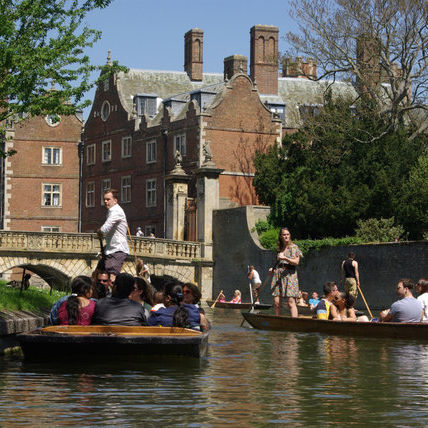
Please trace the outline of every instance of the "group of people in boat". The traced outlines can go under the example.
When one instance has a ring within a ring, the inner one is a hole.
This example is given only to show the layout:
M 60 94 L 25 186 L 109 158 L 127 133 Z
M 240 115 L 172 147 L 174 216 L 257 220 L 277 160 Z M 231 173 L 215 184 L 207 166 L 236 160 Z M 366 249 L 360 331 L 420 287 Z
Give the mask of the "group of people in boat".
M 222 303 L 226 303 L 241 304 L 242 302 L 242 298 L 241 291 L 237 289 L 237 290 L 234 291 L 234 294 L 231 300 L 229 301 L 226 300 L 226 296 L 224 295 L 223 291 L 220 292 L 218 296 L 218 301 Z
M 71 285 L 72 291 L 71 295 L 64 297 L 54 304 L 50 313 L 50 324 L 99 325 L 110 325 L 114 324 L 132 326 L 144 325 L 155 326 L 173 326 L 190 328 L 198 330 L 208 330 L 209 324 L 203 310 L 198 304 L 201 298 L 201 292 L 194 283 L 184 283 L 173 280 L 164 280 L 156 290 L 152 287 L 147 266 L 141 260 L 136 263 L 136 276 L 126 273 L 121 273 L 122 266 L 129 253 L 127 234 L 129 229 L 123 209 L 119 206 L 117 198 L 117 191 L 113 189 L 107 189 L 104 193 L 104 204 L 107 211 L 107 216 L 105 222 L 97 231 L 99 237 L 107 241 L 100 261 L 91 278 L 84 276 L 78 276 L 73 280 Z
M 198 306 L 201 296 L 199 288 L 194 284 L 168 280 L 163 281 L 162 290 L 156 291 L 146 279 L 126 273 L 119 273 L 112 284 L 110 273 L 97 269 L 93 273 L 92 278 L 85 276 L 78 276 L 72 281 L 71 288 L 72 294 L 59 299 L 53 306 L 50 312 L 50 323 L 54 325 L 87 325 L 94 324 L 98 325 L 155 326 L 174 326 L 204 331 L 209 329 L 209 325 L 203 309 Z
M 279 230 L 277 249 L 277 257 L 276 264 L 268 272 L 272 276 L 271 285 L 275 315 L 280 315 L 283 301 L 286 301 L 292 317 L 298 317 L 298 306 L 306 306 L 305 302 L 308 294 L 300 291 L 296 267 L 299 265 L 302 253 L 298 246 L 292 242 L 290 230 L 284 227 Z M 323 287 L 324 294 L 320 300 L 317 293 L 313 291 L 309 305 L 315 316 L 320 319 L 344 320 L 349 321 L 370 321 L 367 316 L 357 316 L 354 305 L 360 286 L 358 264 L 355 259 L 355 254 L 351 251 L 341 265 L 341 274 L 344 291 L 339 291 L 337 283 L 333 281 L 326 282 Z M 415 285 L 420 295 L 416 300 L 413 296 L 414 283 L 409 279 L 402 279 L 397 282 L 396 291 L 399 298 L 390 308 L 380 313 L 379 319 L 372 319 L 381 322 L 428 322 L 428 280 L 423 278 Z M 249 270 L 250 274 L 254 269 L 252 265 Z

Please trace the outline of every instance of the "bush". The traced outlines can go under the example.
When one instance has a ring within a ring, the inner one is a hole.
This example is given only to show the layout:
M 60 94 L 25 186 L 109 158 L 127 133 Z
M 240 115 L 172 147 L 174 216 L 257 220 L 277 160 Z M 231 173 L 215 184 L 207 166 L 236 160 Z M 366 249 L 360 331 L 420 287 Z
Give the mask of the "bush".
M 394 225 L 395 219 L 392 217 L 387 219 L 383 218 L 378 219 L 374 218 L 363 220 L 358 220 L 357 223 L 356 236 L 365 242 L 393 242 L 403 237 L 405 232 L 403 227 L 400 225 Z
M 363 240 L 357 237 L 346 237 L 342 238 L 327 238 L 316 240 L 299 240 L 293 241 L 298 245 L 304 256 L 309 253 L 309 251 L 313 250 L 317 251 L 324 247 L 337 246 L 343 246 L 359 244 L 363 243 Z M 279 228 L 272 228 L 262 233 L 259 237 L 261 243 L 264 247 L 276 252 L 278 239 L 279 232 Z

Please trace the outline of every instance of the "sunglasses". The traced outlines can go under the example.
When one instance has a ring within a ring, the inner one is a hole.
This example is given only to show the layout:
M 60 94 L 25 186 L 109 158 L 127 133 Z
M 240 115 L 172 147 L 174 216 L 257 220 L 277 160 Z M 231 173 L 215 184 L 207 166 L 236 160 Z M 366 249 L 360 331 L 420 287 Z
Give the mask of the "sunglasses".
M 191 294 L 191 291 L 189 290 L 183 290 L 183 294 Z

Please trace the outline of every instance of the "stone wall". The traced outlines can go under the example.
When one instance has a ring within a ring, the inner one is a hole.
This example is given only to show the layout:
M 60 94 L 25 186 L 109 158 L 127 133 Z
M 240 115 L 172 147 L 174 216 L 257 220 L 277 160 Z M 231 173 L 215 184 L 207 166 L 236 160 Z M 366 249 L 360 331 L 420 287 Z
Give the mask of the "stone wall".
M 298 271 L 302 291 L 317 291 L 322 294 L 322 285 L 325 281 L 334 280 L 340 282 L 340 266 L 349 251 L 353 251 L 360 266 L 360 277 L 362 290 L 371 308 L 379 308 L 388 307 L 395 299 L 395 286 L 398 279 L 408 277 L 416 281 L 422 277 L 428 277 L 428 241 L 410 242 L 332 247 L 310 252 L 302 261 Z M 253 264 L 260 274 L 263 282 L 265 280 L 268 270 L 275 261 L 274 253 L 261 247 L 256 232 L 250 232 L 258 218 L 265 218 L 270 210 L 265 207 L 250 206 L 215 211 L 213 228 L 214 244 L 214 273 L 213 296 L 216 297 L 220 290 L 224 290 L 227 298 L 231 298 L 234 289 L 240 289 L 243 294 L 243 301 L 249 301 L 249 288 L 246 274 L 248 265 Z M 269 284 L 263 289 L 262 298 L 263 302 L 271 302 Z M 359 309 L 364 307 L 363 301 L 359 298 L 356 305 Z

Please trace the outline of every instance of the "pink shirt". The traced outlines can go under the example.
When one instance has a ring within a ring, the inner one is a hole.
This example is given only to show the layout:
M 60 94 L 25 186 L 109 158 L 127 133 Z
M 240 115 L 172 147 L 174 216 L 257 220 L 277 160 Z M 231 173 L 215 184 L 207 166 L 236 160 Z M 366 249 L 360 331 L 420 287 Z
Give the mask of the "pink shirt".
M 77 320 L 76 325 L 90 325 L 93 314 L 95 308 L 96 302 L 90 299 L 90 303 L 86 306 L 79 309 L 79 316 Z M 61 305 L 58 311 L 58 318 L 61 325 L 68 325 L 68 316 L 66 308 L 67 300 L 61 304 Z

